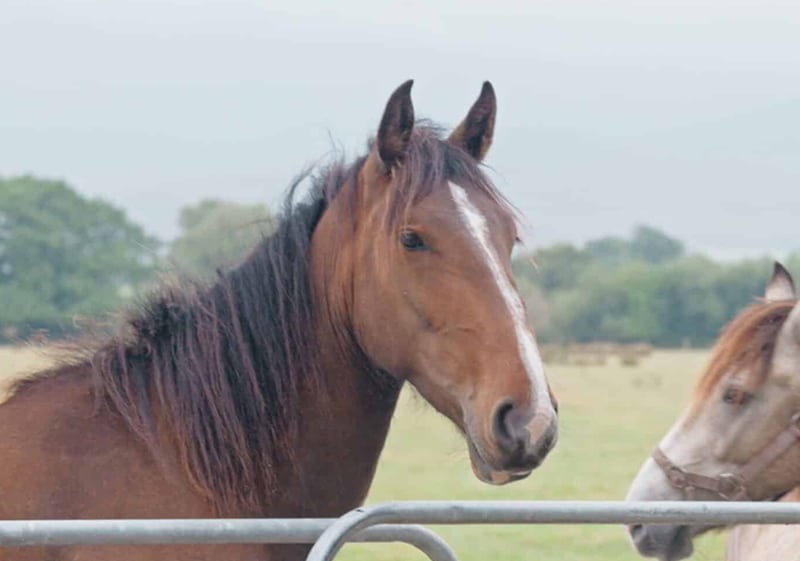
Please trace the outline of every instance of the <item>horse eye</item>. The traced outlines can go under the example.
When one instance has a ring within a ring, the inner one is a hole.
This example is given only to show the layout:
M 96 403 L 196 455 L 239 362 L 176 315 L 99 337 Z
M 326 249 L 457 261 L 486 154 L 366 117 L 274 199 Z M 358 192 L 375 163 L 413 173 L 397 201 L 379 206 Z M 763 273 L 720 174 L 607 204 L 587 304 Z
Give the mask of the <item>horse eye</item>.
M 743 405 L 749 400 L 751 396 L 746 392 L 738 388 L 730 387 L 723 392 L 723 402 L 734 405 Z
M 427 250 L 428 247 L 420 236 L 415 232 L 407 230 L 402 232 L 401 231 L 400 240 L 404 248 L 411 251 Z

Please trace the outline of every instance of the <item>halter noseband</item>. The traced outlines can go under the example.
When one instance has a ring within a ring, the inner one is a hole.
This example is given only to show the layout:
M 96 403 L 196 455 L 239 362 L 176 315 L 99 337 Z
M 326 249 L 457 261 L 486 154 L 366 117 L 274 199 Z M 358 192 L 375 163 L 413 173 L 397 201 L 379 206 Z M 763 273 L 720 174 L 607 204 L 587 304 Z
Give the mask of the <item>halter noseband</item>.
M 695 489 L 701 489 L 713 492 L 727 500 L 751 500 L 747 490 L 748 482 L 768 467 L 783 454 L 800 441 L 800 412 L 796 412 L 792 417 L 788 426 L 775 437 L 775 439 L 745 464 L 739 473 L 723 473 L 714 477 L 688 471 L 674 464 L 658 446 L 653 452 L 651 457 L 663 471 L 672 486 L 683 491 L 688 500 L 693 500 Z

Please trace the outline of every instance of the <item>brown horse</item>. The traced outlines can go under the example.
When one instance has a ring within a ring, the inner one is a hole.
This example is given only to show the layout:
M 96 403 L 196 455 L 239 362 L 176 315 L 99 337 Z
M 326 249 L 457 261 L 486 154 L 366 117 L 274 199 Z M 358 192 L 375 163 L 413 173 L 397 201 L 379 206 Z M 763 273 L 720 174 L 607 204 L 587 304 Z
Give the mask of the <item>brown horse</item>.
M 643 465 L 628 493 L 628 500 L 770 500 L 779 498 L 800 484 L 800 325 L 800 308 L 791 275 L 777 262 L 763 300 L 741 311 L 724 330 L 712 353 L 708 367 L 697 383 L 690 406 Z M 642 555 L 672 561 L 692 555 L 692 538 L 712 528 L 705 526 L 634 525 L 629 528 L 635 546 Z M 763 532 L 738 529 L 731 538 L 729 553 L 734 558 L 749 547 L 741 540 Z M 797 536 L 797 528 L 787 527 L 784 531 Z M 787 559 L 767 556 L 758 559 Z M 795 542 L 800 552 L 800 540 L 795 537 Z
M 164 288 L 130 315 L 121 334 L 84 346 L 81 358 L 20 383 L 0 409 L 0 519 L 336 516 L 361 504 L 370 486 L 401 387 L 406 380 L 464 433 L 475 475 L 495 485 L 526 477 L 545 457 L 556 441 L 557 414 L 533 336 L 511 276 L 510 256 L 518 236 L 513 212 L 479 168 L 491 143 L 496 111 L 495 95 L 488 81 L 464 121 L 444 140 L 433 125 L 415 122 L 408 81 L 391 95 L 368 154 L 349 165 L 336 164 L 317 174 L 309 201 L 295 205 L 291 192 L 278 229 L 234 269 L 221 272 L 213 284 Z M 0 559 L 30 560 L 301 559 L 306 547 L 224 546 L 108 547 L 0 549 Z

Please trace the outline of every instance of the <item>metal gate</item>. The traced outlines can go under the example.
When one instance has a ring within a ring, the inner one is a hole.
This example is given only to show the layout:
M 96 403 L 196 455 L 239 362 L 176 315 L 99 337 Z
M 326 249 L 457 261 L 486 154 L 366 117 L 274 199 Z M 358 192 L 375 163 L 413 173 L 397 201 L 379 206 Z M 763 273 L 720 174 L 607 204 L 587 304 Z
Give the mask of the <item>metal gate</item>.
M 180 544 L 260 543 L 269 544 L 314 544 L 306 561 L 331 561 L 346 542 L 401 542 L 414 546 L 434 561 L 456 561 L 456 554 L 437 534 L 419 524 L 445 525 L 488 524 L 732 524 L 744 523 L 767 524 L 800 524 L 800 503 L 708 502 L 534 501 L 409 501 L 380 504 L 356 509 L 337 519 L 184 519 L 146 520 L 60 520 L 0 521 L 0 547 L 43 545 Z

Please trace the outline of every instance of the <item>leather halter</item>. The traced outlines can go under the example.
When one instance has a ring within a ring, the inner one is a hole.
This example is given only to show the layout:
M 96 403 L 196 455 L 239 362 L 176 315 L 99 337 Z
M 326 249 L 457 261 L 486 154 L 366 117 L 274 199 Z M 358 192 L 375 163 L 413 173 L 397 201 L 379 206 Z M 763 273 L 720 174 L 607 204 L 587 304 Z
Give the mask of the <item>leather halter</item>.
M 674 464 L 658 446 L 653 452 L 651 457 L 663 471 L 672 486 L 683 491 L 688 500 L 693 500 L 694 490 L 699 489 L 710 491 L 727 500 L 752 500 L 748 493 L 748 482 L 768 467 L 782 455 L 800 441 L 800 412 L 793 415 L 788 426 L 776 436 L 774 440 L 746 463 L 738 473 L 723 473 L 716 476 L 710 476 L 688 471 Z

